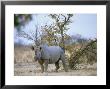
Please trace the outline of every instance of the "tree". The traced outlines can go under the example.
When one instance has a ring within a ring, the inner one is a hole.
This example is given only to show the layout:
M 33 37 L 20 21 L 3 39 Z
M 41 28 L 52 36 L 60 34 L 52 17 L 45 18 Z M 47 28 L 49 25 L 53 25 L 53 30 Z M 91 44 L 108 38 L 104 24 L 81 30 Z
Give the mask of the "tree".
M 38 35 L 38 29 L 36 25 L 35 33 L 33 34 L 32 32 L 31 35 L 27 33 L 24 31 L 20 31 L 18 34 L 19 37 L 22 37 L 32 41 L 34 41 L 35 45 L 39 45 L 40 43 Z
M 64 50 L 65 50 L 64 36 L 65 31 L 69 30 L 68 29 L 67 27 L 71 22 L 71 17 L 74 15 L 72 14 L 52 14 L 48 15 L 55 21 L 55 27 L 54 25 L 55 29 L 54 28 L 55 32 L 60 34 L 61 36 L 61 45 Z
M 48 45 L 58 45 L 57 42 L 58 44 L 57 40 L 58 42 L 58 37 L 56 35 L 55 30 L 54 32 L 55 26 L 53 25 L 44 25 L 46 26 L 42 26 L 42 36 L 43 40 L 47 41 Z
M 30 40 L 34 41 L 35 45 L 39 45 L 38 38 L 38 27 L 39 26 L 35 25 L 36 27 L 35 31 L 31 32 L 31 34 L 30 34 L 26 32 L 21 29 L 21 26 L 25 26 L 26 24 L 27 23 L 31 21 L 32 19 L 32 15 L 30 14 L 15 14 L 14 17 L 14 25 L 17 29 L 17 31 L 18 35 L 16 35 L 20 37 L 27 38 L 29 40 Z
M 65 42 L 64 42 L 66 38 L 67 40 L 68 34 L 67 36 L 66 32 L 69 28 L 66 27 L 71 23 L 71 17 L 74 15 L 72 14 L 49 14 L 49 18 L 50 16 L 53 20 L 53 23 L 50 25 L 45 25 L 41 27 L 42 31 L 42 35 L 40 35 L 41 37 L 41 41 L 43 37 L 43 40 L 47 41 L 49 45 L 58 45 L 58 41 L 59 42 L 62 48 L 65 49 Z M 24 32 L 25 31 L 20 31 L 20 36 L 21 36 L 30 40 L 34 40 L 35 44 L 37 45 L 38 42 L 39 44 L 38 39 L 38 29 L 36 25 L 36 31 L 33 38 L 32 35 L 30 35 Z M 62 36 L 61 37 L 61 42 L 59 41 L 60 37 L 58 35 Z M 14 16 L 18 18 L 20 16 L 18 15 L 16 16 Z M 16 24 L 15 22 L 15 26 L 19 26 Z M 23 23 L 21 21 L 21 23 L 19 25 Z M 25 21 L 26 20 L 22 21 L 25 22 Z M 24 14 L 23 16 L 25 16 Z M 27 16 L 28 18 L 28 15 Z
M 14 14 L 14 26 L 19 29 L 16 29 L 19 31 L 21 26 L 23 26 L 27 23 L 25 22 L 28 22 L 32 19 L 31 14 Z

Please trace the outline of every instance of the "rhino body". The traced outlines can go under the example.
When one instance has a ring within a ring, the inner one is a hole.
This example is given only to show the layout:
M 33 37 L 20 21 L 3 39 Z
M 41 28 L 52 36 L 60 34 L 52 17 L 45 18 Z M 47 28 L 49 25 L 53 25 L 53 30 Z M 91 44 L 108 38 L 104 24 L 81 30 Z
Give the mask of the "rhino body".
M 35 50 L 35 58 L 34 56 L 35 61 L 38 61 L 41 66 L 42 73 L 43 72 L 47 72 L 48 66 L 48 64 L 55 64 L 56 68 L 56 73 L 58 71 L 59 67 L 59 62 L 61 59 L 65 72 L 69 71 L 67 69 L 67 68 L 65 60 L 65 54 L 62 48 L 58 46 L 52 46 L 43 45 L 39 46 L 37 49 L 33 49 Z

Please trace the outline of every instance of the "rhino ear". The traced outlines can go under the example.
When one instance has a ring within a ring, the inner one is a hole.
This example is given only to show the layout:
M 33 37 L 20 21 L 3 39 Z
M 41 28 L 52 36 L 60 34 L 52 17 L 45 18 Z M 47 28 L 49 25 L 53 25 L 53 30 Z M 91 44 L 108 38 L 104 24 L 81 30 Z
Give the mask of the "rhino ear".
M 42 47 L 40 47 L 40 52 L 42 49 Z
M 34 46 L 31 46 L 31 49 L 34 50 Z

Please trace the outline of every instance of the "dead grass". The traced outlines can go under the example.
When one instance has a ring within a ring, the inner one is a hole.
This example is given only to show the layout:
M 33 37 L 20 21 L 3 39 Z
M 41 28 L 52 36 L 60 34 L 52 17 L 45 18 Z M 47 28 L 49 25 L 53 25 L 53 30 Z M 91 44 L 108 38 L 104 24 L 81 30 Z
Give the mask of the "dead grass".
M 36 62 L 34 62 L 34 52 L 31 50 L 32 49 L 26 46 L 16 46 L 14 52 L 15 52 L 14 61 L 15 59 L 14 64 L 14 75 L 17 76 L 44 76 L 43 72 L 42 74 L 41 72 L 40 65 Z M 53 64 L 49 64 L 48 69 L 48 76 L 96 76 L 97 74 L 97 65 L 96 63 L 92 65 L 84 64 L 77 65 L 77 70 L 73 70 L 69 69 L 69 72 L 64 72 L 64 70 L 62 66 L 62 64 L 60 61 L 60 66 L 61 66 L 58 72 L 53 71 L 55 70 L 55 65 Z
M 24 63 L 33 62 L 34 60 L 33 61 L 34 57 L 34 51 L 32 51 L 30 47 L 26 46 L 16 46 L 14 50 L 14 55 L 15 53 L 14 58 L 15 63 L 23 62 Z
M 96 76 L 97 75 L 96 72 L 96 64 L 89 66 L 91 65 L 84 65 L 87 67 L 80 69 L 74 70 L 70 70 L 69 68 L 69 72 L 64 72 L 63 68 L 60 63 L 60 67 L 61 66 L 58 72 L 53 71 L 55 70 L 55 66 L 53 64 L 49 64 L 48 71 L 48 75 L 51 76 Z M 14 67 L 14 75 L 17 76 L 42 76 L 45 74 L 41 73 L 40 65 L 37 63 L 18 63 L 14 65 L 15 69 Z

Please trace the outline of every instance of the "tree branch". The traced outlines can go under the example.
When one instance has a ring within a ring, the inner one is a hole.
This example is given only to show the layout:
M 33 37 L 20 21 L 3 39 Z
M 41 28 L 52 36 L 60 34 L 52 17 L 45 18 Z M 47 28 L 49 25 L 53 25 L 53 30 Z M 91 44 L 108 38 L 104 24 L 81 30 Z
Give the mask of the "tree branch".
M 17 35 L 20 37 L 26 38 L 30 40 L 33 40 L 35 43 L 35 40 L 28 34 L 23 31 L 22 31 Z

